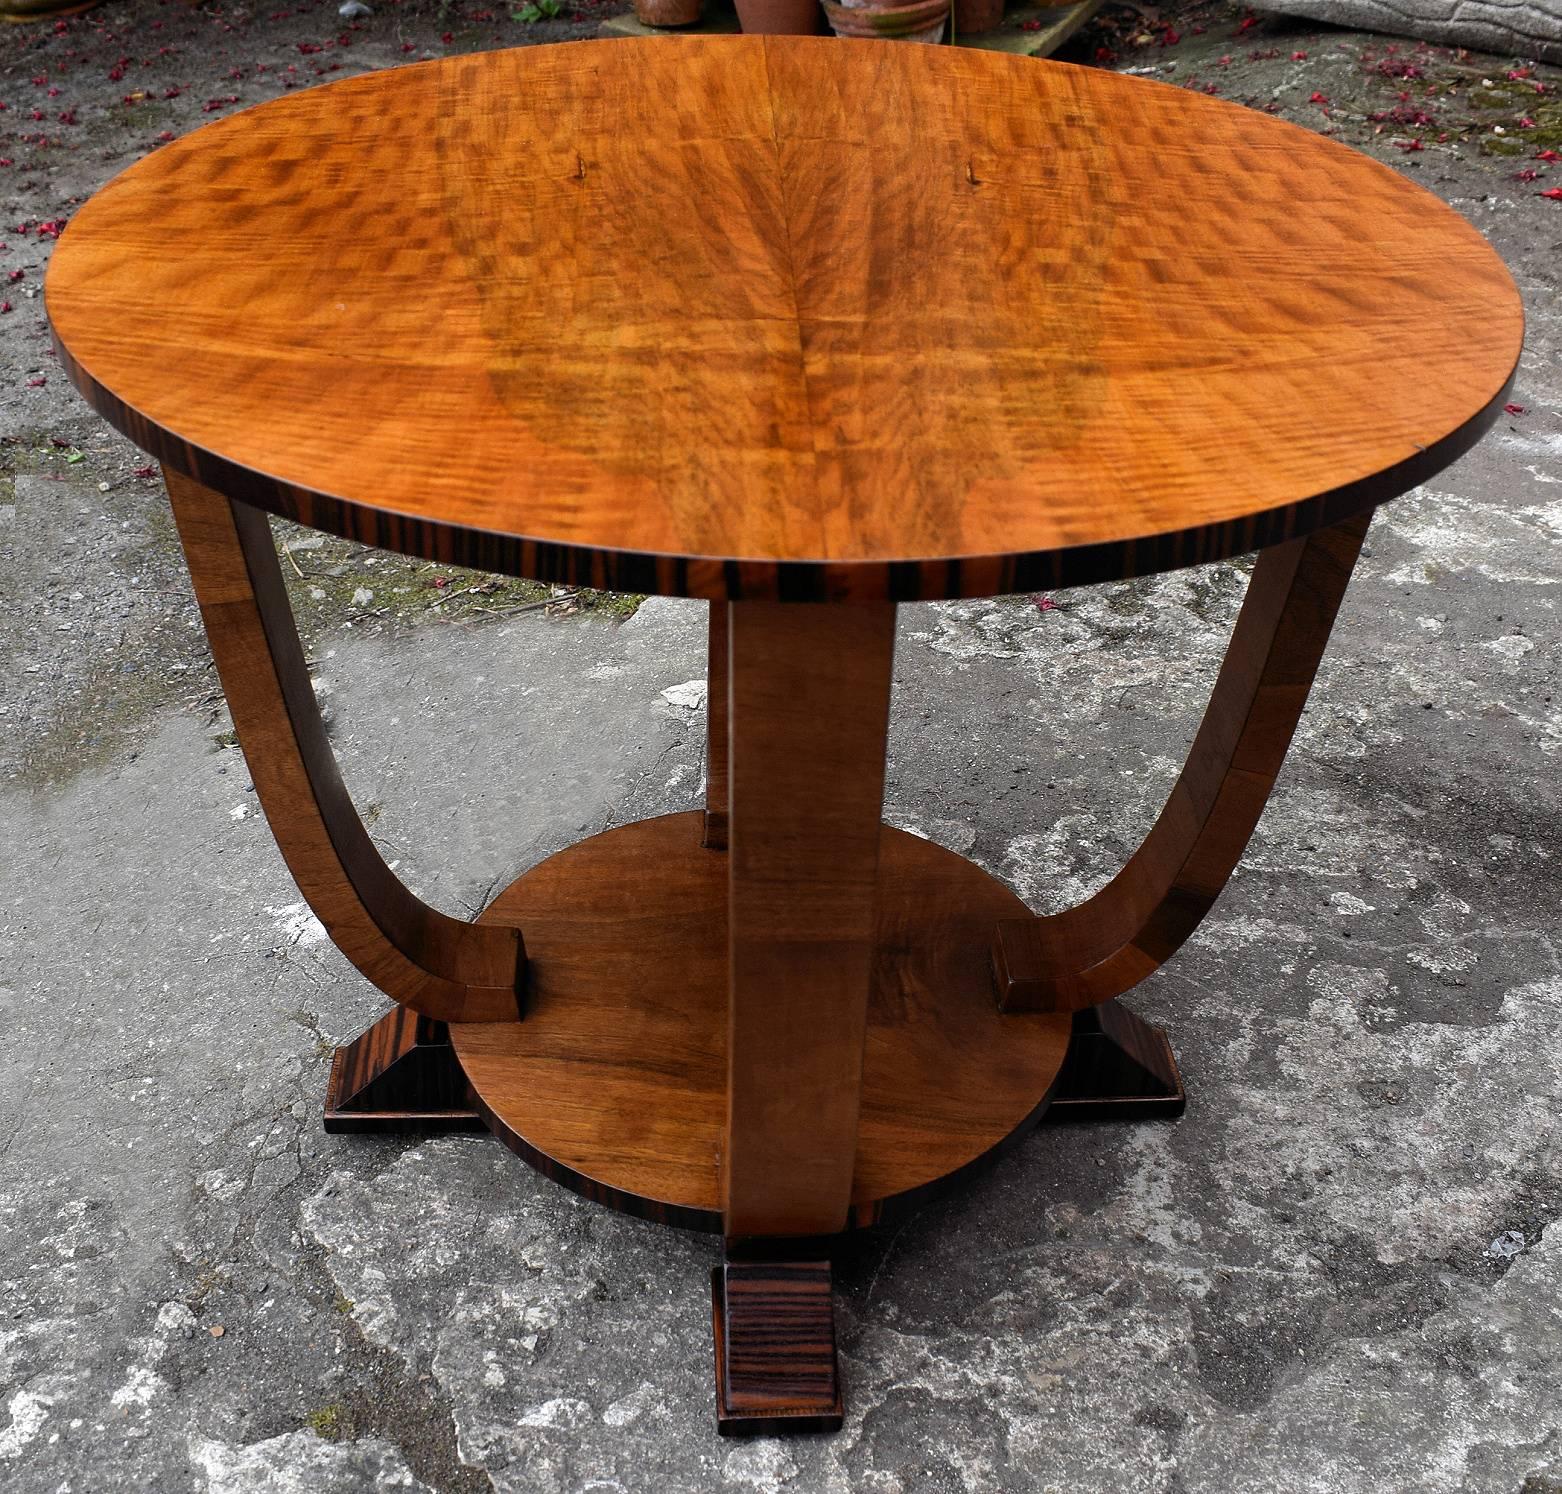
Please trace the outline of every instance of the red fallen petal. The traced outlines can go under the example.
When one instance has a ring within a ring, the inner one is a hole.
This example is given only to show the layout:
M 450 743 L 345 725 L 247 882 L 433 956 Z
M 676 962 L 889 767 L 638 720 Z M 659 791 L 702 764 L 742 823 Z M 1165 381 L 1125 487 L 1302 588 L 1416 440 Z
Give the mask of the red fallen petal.
M 1396 141 L 1392 142 L 1396 147 L 1407 152 L 1419 152 L 1423 150 L 1422 141 L 1419 138 L 1408 141 Z
M 134 469 L 133 475 L 139 478 L 150 478 L 156 476 L 156 471 L 155 467 L 149 465 Z
M 1525 168 L 1513 174 L 1512 179 L 1517 181 L 1526 183 L 1531 182 L 1540 178 L 1541 174 L 1532 168 Z
M 157 137 L 158 141 L 163 142 L 171 141 L 176 138 L 173 132 L 165 130 Z
M 1294 51 L 1291 55 L 1291 60 L 1296 61 L 1307 60 L 1309 54 L 1305 51 Z
M 28 381 L 28 388 L 35 388 L 47 385 L 47 377 L 38 377 Z
M 1057 604 L 1051 597 L 1044 594 L 1040 594 L 1031 597 L 1038 611 L 1044 611 L 1056 610 Z
M 1526 413 L 1526 407 L 1515 403 L 1506 403 L 1503 410 L 1508 414 L 1517 416 Z
M 1558 201 L 1562 201 L 1562 188 L 1553 188 L 1538 194 L 1542 197 Z
M 1540 161 L 1552 163 L 1562 161 L 1562 154 L 1553 149 L 1548 149 L 1537 152 L 1533 158 Z
M 12 303 L 8 300 L 0 301 L 0 314 L 9 313 L 14 309 Z
M 1309 96 L 1310 103 L 1327 105 L 1330 101 L 1326 95 L 1316 91 Z
M 9 272 L 7 278 L 10 283 L 15 283 L 20 281 L 24 278 L 25 272 L 22 268 L 17 268 Z

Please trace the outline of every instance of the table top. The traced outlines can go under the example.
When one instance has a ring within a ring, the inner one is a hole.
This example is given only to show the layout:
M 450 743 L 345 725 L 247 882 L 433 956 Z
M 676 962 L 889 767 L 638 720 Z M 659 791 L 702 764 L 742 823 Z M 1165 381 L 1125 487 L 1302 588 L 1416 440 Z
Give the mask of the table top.
M 1335 521 L 1420 483 L 1471 445 L 1502 408 L 1524 329 L 1512 278 L 1478 231 L 1436 198 L 1361 154 L 1255 111 L 1141 79 L 981 51 L 827 38 L 669 37 L 513 49 L 376 72 L 272 101 L 205 127 L 136 163 L 86 203 L 60 239 L 45 286 L 57 346 L 76 385 L 105 416 L 163 461 L 238 499 L 385 548 L 544 579 L 712 598 L 861 599 L 982 595 L 1135 574 L 1247 551 Z

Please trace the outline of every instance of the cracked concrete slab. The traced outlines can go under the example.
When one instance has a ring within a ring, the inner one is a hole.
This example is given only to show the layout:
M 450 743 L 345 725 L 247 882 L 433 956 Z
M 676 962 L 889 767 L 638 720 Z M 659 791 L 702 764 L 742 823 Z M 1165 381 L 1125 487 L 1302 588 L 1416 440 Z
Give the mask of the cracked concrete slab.
M 1517 406 L 1479 449 L 1376 520 L 1290 762 L 1239 874 L 1199 935 L 1129 1003 L 1170 1030 L 1191 1095 L 1180 1123 L 1044 1130 L 951 1197 L 851 1249 L 836 1272 L 848 1422 L 838 1437 L 725 1444 L 712 1431 L 707 1238 L 620 1217 L 549 1184 L 490 1139 L 325 1137 L 318 1121 L 329 1053 L 384 1005 L 322 935 L 272 845 L 212 677 L 161 495 L 132 471 L 140 459 L 52 385 L 0 399 L 17 424 L 0 499 L 0 1062 L 0 1488 L 32 1494 L 142 1488 L 181 1494 L 397 1490 L 1074 1491 L 1545 1494 L 1562 1486 L 1561 973 L 1558 962 L 1562 416 L 1555 208 L 1514 184 L 1506 160 L 1453 145 L 1402 156 L 1362 120 L 1330 124 L 1455 202 L 1514 264 L 1531 317 Z M 294 549 L 286 566 L 348 784 L 386 854 L 423 897 L 469 915 L 526 867 L 593 830 L 697 803 L 703 776 L 703 609 L 674 601 L 556 618 L 532 598 L 331 543 Z M 1036 909 L 1059 908 L 1099 887 L 1140 839 L 1185 755 L 1247 579 L 1236 561 L 1132 584 L 903 610 L 886 815 L 1005 876 Z M 1277 100 L 1342 94 L 1368 38 L 1261 24 L 1246 39 L 1310 61 L 1251 64 Z M 1188 7 L 1179 50 L 1139 55 L 1187 82 L 1227 47 L 1236 16 Z M 76 156 L 47 179 L 90 189 L 113 164 Z M 23 374 L 27 332 L 0 348 L 0 370 Z

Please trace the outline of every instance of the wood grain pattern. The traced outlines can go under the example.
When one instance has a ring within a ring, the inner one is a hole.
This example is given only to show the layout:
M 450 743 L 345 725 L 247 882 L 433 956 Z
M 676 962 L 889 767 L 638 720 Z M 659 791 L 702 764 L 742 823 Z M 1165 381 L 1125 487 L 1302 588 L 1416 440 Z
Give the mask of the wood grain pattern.
M 450 1044 L 447 1026 L 397 1005 L 351 1042 L 335 1049 L 328 1081 L 322 1128 L 328 1133 L 406 1134 L 486 1131 L 485 1123 L 474 1107 L 468 1083 Z
M 866 600 L 994 594 L 1132 575 L 1254 550 L 1332 523 L 1424 480 L 1473 443 L 1503 404 L 1523 333 L 1517 291 L 1482 235 L 1434 197 L 1356 152 L 1251 110 L 1130 77 L 984 51 L 793 37 L 665 37 L 514 49 L 389 70 L 301 92 L 208 125 L 129 168 L 79 210 L 54 252 L 45 289 L 58 349 L 75 383 L 102 413 L 168 465 L 245 502 L 386 548 L 543 579 L 721 599 Z
M 694 811 L 616 828 L 548 858 L 498 896 L 484 916 L 526 927 L 530 984 L 525 1022 L 452 1025 L 451 1037 L 490 1128 L 531 1164 L 577 1191 L 615 1208 L 689 1228 L 720 1230 L 727 1070 L 727 856 L 701 848 L 702 814 Z M 994 922 L 1026 911 L 1018 896 L 970 862 L 926 841 L 885 827 L 879 855 L 880 889 L 849 1227 L 901 1218 L 1039 1121 L 1069 1042 L 1070 1018 L 1052 1014 L 1000 1014 L 992 999 L 987 947 Z
M 864 1045 L 874 953 L 881 820 L 895 631 L 894 605 L 729 604 L 729 1028 L 724 1190 L 725 1231 L 729 1238 L 832 1234 L 844 1226 L 851 1200 Z
M 718 1430 L 722 1435 L 781 1435 L 839 1430 L 843 1416 L 831 1293 L 831 1270 L 828 1260 L 763 1262 L 726 1262 L 712 1272 L 712 1290 Z
M 1115 878 L 1087 901 L 1056 915 L 1001 922 L 995 933 L 992 959 L 1000 1006 L 1006 1010 L 1074 1011 L 1119 995 L 1158 969 L 1197 928 L 1236 868 L 1281 769 L 1371 519 L 1367 513 L 1260 555 L 1203 720 L 1178 781 L 1144 843 Z
M 249 772 L 279 848 L 302 894 L 343 954 L 388 996 L 440 1022 L 515 1020 L 525 956 L 519 929 L 462 923 L 416 899 L 385 864 L 354 809 L 325 733 L 281 576 L 268 520 L 264 514 L 165 468 L 167 488 L 205 628 Z

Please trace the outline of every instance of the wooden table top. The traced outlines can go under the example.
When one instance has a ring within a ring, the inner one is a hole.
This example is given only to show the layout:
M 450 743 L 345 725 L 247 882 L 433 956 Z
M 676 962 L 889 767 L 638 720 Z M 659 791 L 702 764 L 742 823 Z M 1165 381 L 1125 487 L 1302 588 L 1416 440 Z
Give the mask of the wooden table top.
M 1434 197 L 1361 154 L 1252 110 L 1119 74 L 962 49 L 816 38 L 661 38 L 519 48 L 382 71 L 299 93 L 226 118 L 158 150 L 117 177 L 79 211 L 56 249 L 45 289 L 57 344 L 74 381 L 96 408 L 157 458 L 236 498 L 372 544 L 520 575 L 691 596 L 869 599 L 981 595 L 1147 572 L 1272 544 L 1400 493 L 1467 449 L 1501 409 L 1518 358 L 1523 318 L 1512 278 L 1478 231 Z

